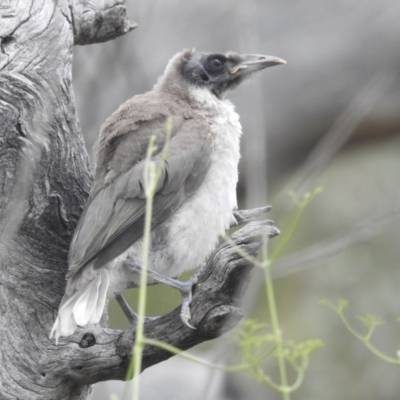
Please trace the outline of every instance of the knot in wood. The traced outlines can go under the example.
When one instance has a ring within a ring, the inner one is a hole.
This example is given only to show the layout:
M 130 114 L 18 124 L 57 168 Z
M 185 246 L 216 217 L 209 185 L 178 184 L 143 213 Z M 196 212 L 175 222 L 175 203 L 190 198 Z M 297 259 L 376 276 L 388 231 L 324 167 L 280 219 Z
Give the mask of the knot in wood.
M 94 335 L 91 333 L 86 333 L 81 340 L 79 344 L 80 347 L 83 348 L 88 348 L 93 346 L 97 343 L 96 342 Z
M 218 337 L 232 329 L 237 325 L 243 316 L 241 310 L 237 307 L 230 305 L 224 305 L 214 308 L 207 313 L 203 319 L 200 324 L 198 335 L 204 338 L 210 339 Z

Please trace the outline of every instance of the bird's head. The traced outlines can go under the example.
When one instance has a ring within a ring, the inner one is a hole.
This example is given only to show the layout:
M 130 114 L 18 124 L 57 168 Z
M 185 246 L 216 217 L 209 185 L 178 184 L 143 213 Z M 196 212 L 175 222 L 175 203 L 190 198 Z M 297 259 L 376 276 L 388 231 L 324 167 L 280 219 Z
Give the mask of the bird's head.
M 271 56 L 255 54 L 238 54 L 233 52 L 229 52 L 224 54 L 197 52 L 192 51 L 186 53 L 186 57 L 182 58 L 182 73 L 185 80 L 194 85 L 207 88 L 218 97 L 221 97 L 226 91 L 231 90 L 238 86 L 244 80 L 255 72 L 275 65 L 286 64 L 284 60 Z

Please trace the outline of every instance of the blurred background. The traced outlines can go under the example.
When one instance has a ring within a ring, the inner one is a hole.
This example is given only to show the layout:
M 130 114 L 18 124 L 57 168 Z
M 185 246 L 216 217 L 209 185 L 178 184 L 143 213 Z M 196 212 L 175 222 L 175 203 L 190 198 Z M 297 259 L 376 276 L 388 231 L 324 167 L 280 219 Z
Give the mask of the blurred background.
M 129 16 L 140 25 L 136 30 L 112 42 L 75 48 L 73 79 L 77 106 L 83 133 L 90 152 L 103 122 L 121 103 L 134 95 L 150 90 L 172 56 L 184 48 L 212 51 L 268 54 L 284 58 L 288 64 L 263 71 L 227 97 L 236 105 L 244 130 L 238 194 L 242 208 L 272 204 L 270 217 L 284 234 L 294 216 L 296 207 L 289 191 L 300 197 L 319 186 L 324 189 L 306 209 L 292 238 L 273 268 L 280 320 L 285 338 L 300 341 L 319 337 L 325 346 L 312 355 L 303 385 L 291 397 L 295 400 L 396 400 L 400 399 L 398 367 L 384 362 L 373 355 L 347 331 L 334 312 L 317 304 L 322 299 L 346 299 L 351 303 L 346 313 L 357 328 L 363 329 L 354 316 L 365 314 L 379 315 L 387 324 L 379 328 L 372 343 L 392 357 L 396 357 L 400 330 L 396 320 L 399 314 L 400 248 L 400 2 L 396 0 L 229 0 L 188 2 L 183 0 L 127 0 Z M 279 395 L 243 374 L 229 374 L 213 370 L 175 357 L 142 373 L 142 399 L 242 400 L 279 399 Z M 260 273 L 256 270 L 244 305 L 247 315 L 265 322 L 269 317 Z M 164 288 L 150 288 L 148 315 L 162 315 L 180 304 L 179 294 Z M 233 362 L 227 355 L 233 352 L 230 338 L 224 337 L 191 349 L 193 353 L 218 363 Z M 125 384 L 118 382 L 106 382 L 95 387 L 95 400 L 110 399 L 111 392 L 122 398 Z M 111 303 L 110 322 L 113 327 L 126 328 L 126 323 L 115 305 Z M 276 368 L 273 363 L 265 368 L 273 376 Z M 127 297 L 134 303 L 136 294 L 130 292 Z M 281 239 L 275 238 L 270 244 L 275 247 Z

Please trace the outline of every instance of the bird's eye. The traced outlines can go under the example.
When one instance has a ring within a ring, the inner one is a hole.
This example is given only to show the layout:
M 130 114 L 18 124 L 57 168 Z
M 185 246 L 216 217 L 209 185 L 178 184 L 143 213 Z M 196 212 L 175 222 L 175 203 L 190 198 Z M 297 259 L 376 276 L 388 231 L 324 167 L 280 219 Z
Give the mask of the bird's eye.
M 214 57 L 216 58 L 211 58 L 209 61 L 209 65 L 212 69 L 216 70 L 220 70 L 222 69 L 224 65 L 223 61 L 219 58 L 218 58 Z
M 214 59 L 211 61 L 211 65 L 216 68 L 217 68 L 221 67 L 223 63 L 222 62 L 220 59 Z

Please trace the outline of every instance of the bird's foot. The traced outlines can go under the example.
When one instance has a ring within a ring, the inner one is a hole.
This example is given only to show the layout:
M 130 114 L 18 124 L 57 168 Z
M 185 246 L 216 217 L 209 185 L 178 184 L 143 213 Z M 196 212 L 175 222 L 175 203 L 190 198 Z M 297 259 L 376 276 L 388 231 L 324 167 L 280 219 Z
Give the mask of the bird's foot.
M 190 306 L 192 299 L 192 290 L 193 286 L 197 283 L 198 279 L 199 271 L 195 274 L 186 282 L 182 282 L 176 279 L 165 276 L 154 271 L 148 269 L 147 274 L 149 278 L 158 283 L 162 283 L 179 290 L 182 296 L 182 302 L 180 316 L 183 323 L 188 327 L 192 329 L 197 329 L 188 322 L 191 318 Z M 129 261 L 125 261 L 125 265 L 129 268 L 136 273 L 141 274 L 142 268 L 138 265 Z
M 191 318 L 190 306 L 192 299 L 192 292 L 193 286 L 197 284 L 199 274 L 195 273 L 188 281 L 184 282 L 180 282 L 181 286 L 183 290 L 180 290 L 182 297 L 182 302 L 180 314 L 181 321 L 188 327 L 192 329 L 197 329 L 188 322 Z
M 136 323 L 138 318 L 137 314 L 133 311 L 126 301 L 122 295 L 118 294 L 114 297 L 120 306 L 126 317 L 129 323 L 132 325 Z M 156 319 L 160 317 L 144 317 L 145 322 L 148 322 Z
M 236 223 L 231 224 L 231 228 L 239 225 L 243 225 L 249 222 L 255 221 L 262 217 L 271 210 L 271 206 L 263 206 L 265 207 L 253 208 L 255 209 L 241 210 L 235 210 L 233 213 Z M 273 222 L 272 220 L 271 223 Z

